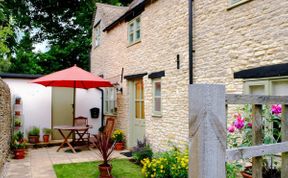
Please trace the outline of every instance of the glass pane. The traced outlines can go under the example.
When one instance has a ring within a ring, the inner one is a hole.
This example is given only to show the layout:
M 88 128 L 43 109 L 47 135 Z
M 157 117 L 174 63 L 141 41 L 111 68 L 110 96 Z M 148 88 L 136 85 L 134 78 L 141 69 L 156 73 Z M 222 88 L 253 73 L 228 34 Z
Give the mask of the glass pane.
M 136 21 L 136 29 L 140 29 L 140 19 L 139 17 Z
M 130 33 L 134 31 L 134 23 L 131 23 L 129 26 L 129 31 Z
M 141 106 L 141 119 L 144 119 L 145 117 L 145 112 L 144 105 L 144 101 L 142 101 L 141 104 L 142 108 Z
M 131 44 L 134 40 L 134 38 L 133 33 L 129 35 L 129 41 Z
M 140 112 L 141 106 L 141 102 L 137 101 L 135 103 L 135 114 L 136 118 L 141 118 L 141 110 Z
M 135 90 L 136 88 L 135 96 L 136 100 L 142 99 L 141 98 L 141 94 L 142 86 L 140 81 L 137 81 L 135 84 Z
M 155 96 L 161 96 L 161 82 L 155 82 Z
M 108 103 L 110 102 L 106 101 L 105 102 L 105 111 L 106 113 L 109 112 L 109 104 Z
M 144 100 L 144 87 L 142 79 L 140 82 L 141 88 L 141 99 Z
M 161 98 L 155 98 L 154 101 L 155 102 L 154 107 L 154 111 L 161 112 Z
M 139 40 L 141 36 L 140 31 L 141 30 L 137 30 L 136 33 L 136 40 Z

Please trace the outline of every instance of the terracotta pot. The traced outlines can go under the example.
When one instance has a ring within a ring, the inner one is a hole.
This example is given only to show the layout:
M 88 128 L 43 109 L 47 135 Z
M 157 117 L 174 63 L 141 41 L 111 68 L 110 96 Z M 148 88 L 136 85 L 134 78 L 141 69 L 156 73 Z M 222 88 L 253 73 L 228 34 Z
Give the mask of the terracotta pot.
M 244 178 L 252 178 L 252 175 L 249 174 L 243 171 L 240 172 L 243 177 Z
M 112 168 L 112 166 L 108 164 L 109 165 L 99 165 L 98 167 L 100 174 L 100 176 L 98 177 L 103 178 L 112 178 L 111 172 Z
M 29 135 L 28 140 L 29 138 L 29 143 L 34 143 L 32 144 L 39 143 L 39 135 L 37 136 L 33 136 Z
M 47 143 L 48 141 L 49 143 L 49 135 L 43 135 L 43 141 Z
M 15 111 L 15 115 L 18 116 L 22 115 L 21 114 L 21 112 L 19 111 Z
M 16 104 L 20 104 L 21 103 L 21 99 L 20 98 L 16 98 L 15 103 Z
M 14 158 L 17 159 L 24 159 L 25 155 L 25 149 L 17 149 L 15 150 L 14 151 Z
M 114 149 L 117 150 L 123 150 L 124 148 L 124 143 L 122 142 L 117 142 L 116 144 L 115 142 L 115 146 Z

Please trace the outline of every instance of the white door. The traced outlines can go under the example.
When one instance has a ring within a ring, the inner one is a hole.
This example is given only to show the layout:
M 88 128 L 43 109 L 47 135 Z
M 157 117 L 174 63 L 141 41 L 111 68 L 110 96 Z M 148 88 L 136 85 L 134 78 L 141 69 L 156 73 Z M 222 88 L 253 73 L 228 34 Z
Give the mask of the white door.
M 139 140 L 143 141 L 143 140 L 145 136 L 145 118 L 144 99 L 144 90 L 143 81 L 142 79 L 138 79 L 130 82 L 130 123 L 129 136 L 130 136 L 128 144 L 129 148 L 137 145 L 137 140 Z

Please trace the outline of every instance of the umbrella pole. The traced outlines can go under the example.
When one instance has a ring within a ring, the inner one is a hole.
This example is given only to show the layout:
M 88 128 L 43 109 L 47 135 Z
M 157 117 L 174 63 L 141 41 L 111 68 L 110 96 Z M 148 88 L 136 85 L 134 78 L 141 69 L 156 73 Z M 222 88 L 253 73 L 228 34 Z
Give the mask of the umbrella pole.
M 75 123 L 74 122 L 75 116 L 76 104 L 75 100 L 76 102 L 76 81 L 74 81 L 74 85 L 73 96 L 73 127 Z

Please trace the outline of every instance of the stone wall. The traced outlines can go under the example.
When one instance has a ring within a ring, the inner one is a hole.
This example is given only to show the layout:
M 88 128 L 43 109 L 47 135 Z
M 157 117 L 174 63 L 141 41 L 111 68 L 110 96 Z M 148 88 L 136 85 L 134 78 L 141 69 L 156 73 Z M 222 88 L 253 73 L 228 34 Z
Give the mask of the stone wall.
M 1 174 L 1 169 L 4 163 L 9 152 L 10 147 L 11 129 L 11 99 L 10 90 L 7 84 L 1 79 L 0 80 L 0 176 Z
M 162 77 L 162 107 L 163 105 L 162 117 L 152 117 L 152 80 L 147 77 L 147 75 L 143 77 L 144 85 L 145 111 L 145 120 L 146 124 L 145 129 L 146 136 L 150 142 L 154 150 L 163 150 L 168 148 L 168 142 L 172 142 L 180 146 L 186 145 L 188 138 L 188 37 L 188 1 L 170 0 L 159 0 L 145 7 L 145 11 L 141 13 L 141 42 L 128 47 L 127 32 L 127 23 L 123 22 L 107 33 L 101 33 L 101 45 L 96 48 L 92 48 L 91 55 L 91 67 L 92 71 L 95 75 L 104 74 L 104 77 L 109 79 L 121 74 L 122 66 L 124 69 L 124 75 L 137 74 L 145 72 L 150 73 L 165 70 L 165 77 Z M 123 94 L 118 94 L 117 102 L 118 108 L 117 127 L 125 130 L 129 140 L 129 100 L 128 81 L 124 79 L 123 84 Z M 180 56 L 180 69 L 177 69 L 176 58 L 178 53 Z M 99 17 L 94 18 L 99 20 Z
M 222 0 L 202 1 L 195 0 L 194 3 L 194 43 L 195 55 L 194 75 L 196 83 L 218 83 L 225 84 L 227 92 L 232 93 L 241 93 L 243 90 L 243 81 L 233 79 L 234 72 L 250 68 L 268 65 L 288 62 L 288 1 L 278 0 L 265 0 L 264 4 L 262 0 L 253 0 L 236 7 L 228 10 L 228 0 Z

